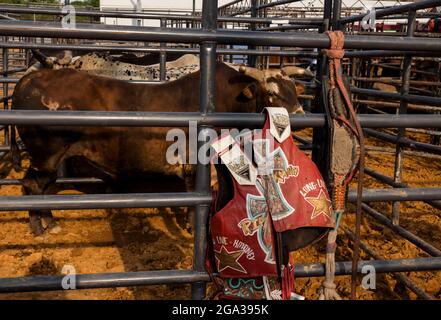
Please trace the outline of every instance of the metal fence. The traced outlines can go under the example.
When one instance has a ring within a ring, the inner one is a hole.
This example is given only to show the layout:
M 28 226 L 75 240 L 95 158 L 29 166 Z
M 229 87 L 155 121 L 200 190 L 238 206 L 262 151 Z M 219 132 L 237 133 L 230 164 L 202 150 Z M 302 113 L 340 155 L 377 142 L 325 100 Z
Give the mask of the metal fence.
M 323 20 L 297 20 L 300 24 L 310 23 L 317 27 L 318 33 L 294 32 L 269 32 L 220 28 L 221 22 L 239 22 L 251 24 L 265 22 L 265 18 L 251 17 L 218 17 L 217 1 L 204 0 L 202 17 L 190 16 L 148 16 L 141 13 L 116 13 L 79 12 L 87 16 L 117 16 L 158 19 L 164 22 L 160 28 L 132 27 L 80 24 L 74 29 L 63 29 L 59 23 L 18 21 L 7 19 L 0 21 L 0 34 L 4 39 L 0 46 L 3 50 L 3 98 L 5 110 L 0 112 L 0 126 L 4 126 L 7 142 L 13 133 L 7 126 L 14 125 L 125 126 L 129 127 L 156 126 L 180 127 L 187 126 L 189 121 L 197 121 L 199 137 L 208 137 L 210 127 L 254 127 L 263 125 L 264 116 L 260 114 L 224 114 L 215 112 L 215 66 L 217 54 L 304 56 L 319 59 L 317 80 L 326 74 L 326 58 L 317 53 L 330 45 L 329 39 L 323 32 L 329 30 L 345 29 L 346 24 L 360 21 L 364 16 L 341 18 L 341 0 L 325 1 Z M 121 51 L 162 52 L 161 67 L 165 71 L 165 53 L 174 51 L 199 53 L 201 74 L 200 89 L 200 112 L 196 113 L 66 112 L 8 111 L 8 84 L 17 81 L 8 77 L 15 72 L 10 68 L 8 52 L 11 48 L 19 49 L 46 48 Z M 441 106 L 441 98 L 409 94 L 410 70 L 413 56 L 438 56 L 441 51 L 440 39 L 413 37 L 416 10 L 440 5 L 441 1 L 428 0 L 377 11 L 378 16 L 408 13 L 408 29 L 406 38 L 376 35 L 347 35 L 345 43 L 348 58 L 363 58 L 373 56 L 404 55 L 401 93 L 388 94 L 375 90 L 353 87 L 353 95 L 364 94 L 385 98 L 400 99 L 398 115 L 384 114 L 360 114 L 359 119 L 368 134 L 382 135 L 372 128 L 399 128 L 398 135 L 382 139 L 396 142 L 396 169 L 394 178 L 386 177 L 370 169 L 365 170 L 371 176 L 393 187 L 392 189 L 365 189 L 363 193 L 364 212 L 419 247 L 432 257 L 392 260 L 379 259 L 359 262 L 358 270 L 366 263 L 376 266 L 376 272 L 393 272 L 435 270 L 441 270 L 441 251 L 399 225 L 399 201 L 424 201 L 440 209 L 441 188 L 410 188 L 401 182 L 403 147 L 407 146 L 428 152 L 439 153 L 439 147 L 419 145 L 404 138 L 404 128 L 441 128 L 441 116 L 432 114 L 406 114 L 410 103 Z M 81 275 L 77 275 L 77 289 L 159 284 L 192 284 L 192 299 L 202 299 L 205 294 L 205 283 L 210 280 L 204 266 L 205 253 L 207 242 L 207 229 L 211 202 L 210 165 L 197 164 L 195 192 L 188 193 L 87 195 L 0 197 L 0 211 L 57 209 L 124 208 L 187 206 L 195 207 L 193 270 L 171 270 Z M 314 137 L 312 143 L 313 157 L 323 172 L 327 171 L 324 150 L 328 149 L 323 143 L 327 133 L 325 111 L 320 101 L 320 86 L 318 86 L 315 113 L 291 116 L 292 128 L 314 127 Z M 61 276 L 39 276 L 22 278 L 0 279 L 0 292 L 61 290 Z M 124 46 L 108 43 L 103 46 L 88 44 L 73 44 L 53 45 L 34 43 L 23 40 L 36 37 L 49 38 L 82 39 L 97 41 L 124 41 Z M 324 276 L 324 264 L 296 265 L 296 276 L 301 277 Z M 395 201 L 392 220 L 370 207 L 367 202 Z M 169 20 L 195 21 L 201 24 L 201 28 L 178 29 L 166 27 Z M 163 46 L 154 47 L 133 46 L 135 42 L 173 43 L 199 45 L 195 47 L 180 48 Z M 351 262 L 337 262 L 336 274 L 351 274 Z M 318 52 L 283 51 L 284 47 L 316 48 Z M 0 13 L 22 13 L 29 9 L 0 7 Z M 421 297 L 427 298 L 416 285 L 401 276 L 404 282 Z M 251 46 L 247 49 L 218 49 L 218 45 L 234 45 Z M 3 179 L 1 184 L 20 184 L 18 180 Z M 60 14 L 56 9 L 37 9 L 47 13 Z M 351 190 L 348 201 L 355 202 L 356 194 Z M 282 48 L 276 51 L 265 49 L 270 46 Z M 10 148 L 6 144 L 0 151 L 5 152 Z M 199 141 L 198 149 L 205 142 Z

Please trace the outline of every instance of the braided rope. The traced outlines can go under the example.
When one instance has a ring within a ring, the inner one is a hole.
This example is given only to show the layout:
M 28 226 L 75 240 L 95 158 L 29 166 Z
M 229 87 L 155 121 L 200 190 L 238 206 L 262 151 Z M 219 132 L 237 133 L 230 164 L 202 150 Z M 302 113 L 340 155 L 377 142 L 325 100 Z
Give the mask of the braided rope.
M 334 118 L 349 129 L 359 141 L 360 149 L 358 164 L 359 175 L 357 193 L 357 205 L 354 250 L 352 265 L 351 290 L 351 298 L 356 299 L 357 270 L 359 255 L 359 240 L 360 236 L 362 193 L 364 170 L 364 163 L 365 153 L 363 132 L 358 120 L 352 103 L 341 76 L 341 60 L 344 56 L 345 52 L 343 49 L 344 43 L 344 34 L 340 31 L 326 32 L 330 40 L 331 44 L 330 49 L 325 49 L 321 51 L 329 57 L 329 85 L 331 90 L 338 88 L 344 100 L 345 104 L 354 123 L 353 125 L 347 118 L 341 115 Z M 336 291 L 336 287 L 334 283 L 335 275 L 335 253 L 337 232 L 341 217 L 345 209 L 347 188 L 349 183 L 357 170 L 357 166 L 346 176 L 334 174 L 334 189 L 333 202 L 336 213 L 336 227 L 328 235 L 328 239 L 326 259 L 326 277 L 320 289 L 320 299 L 341 299 Z

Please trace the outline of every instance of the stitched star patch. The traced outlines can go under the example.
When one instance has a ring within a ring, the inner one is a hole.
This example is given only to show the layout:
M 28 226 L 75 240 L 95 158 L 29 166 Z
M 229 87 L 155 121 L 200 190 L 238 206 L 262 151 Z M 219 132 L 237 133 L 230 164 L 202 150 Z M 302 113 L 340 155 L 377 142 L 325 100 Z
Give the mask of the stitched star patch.
M 223 246 L 222 245 L 220 251 L 214 251 L 215 253 L 215 260 L 216 258 L 218 272 L 221 272 L 228 268 L 243 273 L 247 273 L 245 269 L 243 267 L 238 261 L 243 254 L 245 254 L 243 250 L 234 251 L 230 252 Z
M 305 197 L 305 199 L 310 205 L 314 207 L 313 213 L 311 215 L 311 220 L 312 220 L 318 217 L 323 214 L 327 216 L 329 218 L 331 218 L 331 202 L 327 197 L 323 190 L 320 190 L 319 196 L 315 197 Z

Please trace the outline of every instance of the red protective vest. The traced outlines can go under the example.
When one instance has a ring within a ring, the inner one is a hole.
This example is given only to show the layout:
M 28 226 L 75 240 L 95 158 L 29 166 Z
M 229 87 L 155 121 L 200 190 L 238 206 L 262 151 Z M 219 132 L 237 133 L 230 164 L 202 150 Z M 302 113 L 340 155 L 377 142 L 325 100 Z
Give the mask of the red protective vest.
M 213 143 L 213 147 L 233 177 L 234 197 L 220 210 L 211 217 L 210 228 L 215 268 L 222 278 L 252 278 L 266 276 L 277 276 L 280 266 L 275 250 L 276 244 L 275 233 L 305 227 L 313 227 L 334 228 L 335 224 L 331 202 L 324 182 L 316 166 L 295 144 L 292 138 L 288 112 L 283 108 L 266 108 L 267 119 L 263 131 L 240 135 L 234 138 L 228 134 Z

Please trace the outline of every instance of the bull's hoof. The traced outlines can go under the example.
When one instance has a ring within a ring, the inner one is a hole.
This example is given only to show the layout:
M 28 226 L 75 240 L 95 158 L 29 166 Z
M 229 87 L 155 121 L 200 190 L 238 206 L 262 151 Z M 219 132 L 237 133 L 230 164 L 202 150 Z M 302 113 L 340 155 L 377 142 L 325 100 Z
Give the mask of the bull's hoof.
M 34 223 L 32 222 L 31 221 L 30 226 L 31 230 L 34 235 L 38 237 L 38 236 L 42 236 L 44 233 L 45 232 L 43 227 L 41 223 L 41 221 L 37 222 Z
M 57 224 L 55 220 L 52 216 L 53 215 L 43 215 L 41 218 L 41 222 L 43 227 L 45 230 L 49 230 L 54 228 L 58 225 Z
M 60 234 L 62 232 L 62 228 L 58 225 L 55 225 L 55 226 L 49 229 L 49 233 L 52 234 Z
M 44 229 L 50 234 L 58 234 L 62 232 L 62 229 L 54 219 L 53 217 L 46 217 L 42 218 L 42 224 Z

